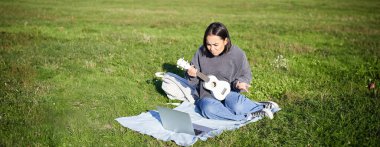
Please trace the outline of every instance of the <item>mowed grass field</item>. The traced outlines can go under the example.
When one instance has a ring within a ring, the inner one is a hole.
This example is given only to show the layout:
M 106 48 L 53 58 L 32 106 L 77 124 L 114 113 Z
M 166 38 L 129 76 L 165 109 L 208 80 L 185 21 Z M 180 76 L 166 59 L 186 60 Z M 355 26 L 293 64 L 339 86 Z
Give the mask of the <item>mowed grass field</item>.
M 150 136 L 141 134 L 123 127 L 113 119 L 120 117 L 137 115 L 170 102 L 161 88 L 161 80 L 154 77 L 154 73 L 160 71 L 173 72 L 183 76 L 183 72 L 175 66 L 177 58 L 184 56 L 189 61 L 202 42 L 204 30 L 213 21 L 223 22 L 229 30 L 233 43 L 244 50 L 250 63 L 253 74 L 252 90 L 245 94 L 251 99 L 257 101 L 276 101 L 283 108 L 273 120 L 265 119 L 233 131 L 227 131 L 216 137 L 203 141 L 198 141 L 195 146 L 380 146 L 380 0 L 260 0 L 209 1 L 153 0 L 146 1 L 122 0 L 0 0 L 0 7 L 0 146 L 177 146 L 174 142 L 159 141 Z M 371 82 L 376 84 L 374 89 L 369 90 L 367 85 Z

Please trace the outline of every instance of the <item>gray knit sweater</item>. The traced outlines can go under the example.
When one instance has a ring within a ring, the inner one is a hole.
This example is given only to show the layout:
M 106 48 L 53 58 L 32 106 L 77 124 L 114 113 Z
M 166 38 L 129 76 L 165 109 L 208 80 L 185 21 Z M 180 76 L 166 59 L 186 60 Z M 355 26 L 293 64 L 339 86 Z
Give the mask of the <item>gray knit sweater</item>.
M 202 46 L 198 49 L 191 61 L 191 65 L 194 65 L 197 70 L 207 75 L 212 75 L 216 76 L 220 80 L 229 82 L 231 86 L 231 90 L 235 91 L 240 92 L 236 87 L 237 81 L 244 82 L 250 84 L 252 77 L 250 67 L 245 54 L 238 46 L 232 45 L 231 49 L 227 52 L 223 53 L 218 56 L 214 56 L 208 52 L 205 54 L 201 53 L 206 49 Z M 190 84 L 194 85 L 197 89 L 200 98 L 207 97 L 212 97 L 211 92 L 203 87 L 203 82 L 200 78 L 196 77 L 191 77 L 185 72 L 186 77 Z

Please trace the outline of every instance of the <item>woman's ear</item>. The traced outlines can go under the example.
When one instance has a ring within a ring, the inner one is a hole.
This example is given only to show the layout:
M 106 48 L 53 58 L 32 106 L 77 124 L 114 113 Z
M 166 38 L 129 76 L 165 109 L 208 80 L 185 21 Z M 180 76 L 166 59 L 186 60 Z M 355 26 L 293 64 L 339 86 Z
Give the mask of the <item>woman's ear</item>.
M 224 45 L 227 45 L 228 43 L 228 38 L 225 38 L 224 41 Z

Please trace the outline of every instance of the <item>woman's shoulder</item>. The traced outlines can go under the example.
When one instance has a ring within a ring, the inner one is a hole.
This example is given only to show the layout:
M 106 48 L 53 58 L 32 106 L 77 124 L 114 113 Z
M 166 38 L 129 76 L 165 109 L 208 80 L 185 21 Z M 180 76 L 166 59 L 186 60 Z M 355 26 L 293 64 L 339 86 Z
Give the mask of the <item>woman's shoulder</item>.
M 237 46 L 233 44 L 232 45 L 230 49 L 230 53 L 234 55 L 240 56 L 245 55 L 244 51 L 240 48 Z
M 197 56 L 202 55 L 203 51 L 204 53 L 204 48 L 202 44 L 198 49 L 195 54 Z

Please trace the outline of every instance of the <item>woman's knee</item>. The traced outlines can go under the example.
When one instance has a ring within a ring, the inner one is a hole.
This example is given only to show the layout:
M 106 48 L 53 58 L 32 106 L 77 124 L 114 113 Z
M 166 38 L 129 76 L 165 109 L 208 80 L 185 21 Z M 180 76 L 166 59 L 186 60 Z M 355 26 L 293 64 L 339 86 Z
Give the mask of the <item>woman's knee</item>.
M 226 97 L 226 99 L 224 100 L 226 104 L 231 104 L 229 103 L 233 104 L 238 102 L 240 97 L 241 96 L 243 96 L 241 94 L 234 92 L 230 92 Z
M 217 110 L 217 105 L 218 105 L 216 101 L 212 98 L 203 98 L 199 100 L 198 105 L 198 106 L 202 112 L 203 113 L 214 113 L 212 112 L 217 111 L 216 108 Z
M 228 99 L 225 100 L 225 106 L 230 109 L 230 110 L 236 114 L 241 114 L 246 113 L 245 107 L 247 98 L 245 96 L 238 93 L 233 93 L 229 95 Z

